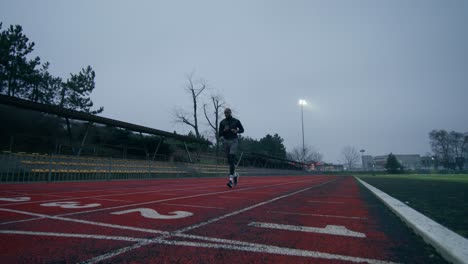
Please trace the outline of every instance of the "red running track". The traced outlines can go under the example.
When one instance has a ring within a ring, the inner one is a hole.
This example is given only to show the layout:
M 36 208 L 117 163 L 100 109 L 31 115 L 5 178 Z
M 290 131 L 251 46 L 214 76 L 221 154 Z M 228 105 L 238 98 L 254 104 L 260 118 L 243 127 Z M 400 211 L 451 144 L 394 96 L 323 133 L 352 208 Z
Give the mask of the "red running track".
M 380 221 L 370 214 L 369 206 L 362 197 L 362 190 L 353 177 L 323 176 L 286 176 L 282 177 L 242 177 L 238 186 L 232 189 L 225 187 L 225 178 L 178 179 L 143 181 L 127 181 L 0 185 L 0 258 L 3 263 L 181 263 L 350 263 L 354 262 L 385 263 L 400 262 L 394 248 L 399 243 L 393 240 L 382 231 Z

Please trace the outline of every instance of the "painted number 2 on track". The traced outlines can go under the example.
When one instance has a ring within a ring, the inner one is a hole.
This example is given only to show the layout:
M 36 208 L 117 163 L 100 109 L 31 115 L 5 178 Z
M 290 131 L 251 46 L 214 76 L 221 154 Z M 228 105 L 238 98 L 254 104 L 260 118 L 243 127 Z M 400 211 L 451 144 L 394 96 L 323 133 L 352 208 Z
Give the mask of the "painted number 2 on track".
M 110 214 L 119 215 L 126 214 L 135 212 L 139 212 L 142 216 L 146 218 L 157 219 L 176 219 L 188 217 L 193 215 L 193 213 L 184 211 L 176 211 L 168 213 L 171 215 L 164 215 L 160 214 L 155 210 L 148 208 L 135 208 L 137 209 L 132 209 L 123 211 L 115 212 L 114 212 Z

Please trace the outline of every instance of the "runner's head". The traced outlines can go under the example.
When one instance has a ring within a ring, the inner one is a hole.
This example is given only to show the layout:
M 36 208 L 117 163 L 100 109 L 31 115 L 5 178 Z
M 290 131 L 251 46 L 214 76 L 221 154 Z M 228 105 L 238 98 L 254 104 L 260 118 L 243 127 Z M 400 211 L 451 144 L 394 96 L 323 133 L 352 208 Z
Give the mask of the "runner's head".
M 232 116 L 232 112 L 230 108 L 225 108 L 224 113 L 226 118 L 230 118 Z

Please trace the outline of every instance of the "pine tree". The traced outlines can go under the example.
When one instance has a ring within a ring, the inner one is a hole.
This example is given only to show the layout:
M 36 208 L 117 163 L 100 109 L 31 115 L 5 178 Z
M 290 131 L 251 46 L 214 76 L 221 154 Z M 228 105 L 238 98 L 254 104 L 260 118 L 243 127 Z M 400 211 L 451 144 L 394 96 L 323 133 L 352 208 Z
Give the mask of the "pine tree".
M 0 32 L 0 93 L 10 96 L 26 98 L 30 91 L 32 76 L 35 74 L 36 66 L 40 65 L 40 58 L 36 57 L 32 59 L 28 59 L 29 55 L 33 50 L 35 44 L 28 39 L 22 32 L 22 27 L 18 25 L 14 26 L 12 25 L 6 30 Z M 0 23 L 0 31 L 2 26 L 2 23 Z
M 396 157 L 396 156 L 391 153 L 388 156 L 385 168 L 386 168 L 389 173 L 393 173 L 393 174 L 401 172 L 403 169 L 402 165 L 400 163 Z

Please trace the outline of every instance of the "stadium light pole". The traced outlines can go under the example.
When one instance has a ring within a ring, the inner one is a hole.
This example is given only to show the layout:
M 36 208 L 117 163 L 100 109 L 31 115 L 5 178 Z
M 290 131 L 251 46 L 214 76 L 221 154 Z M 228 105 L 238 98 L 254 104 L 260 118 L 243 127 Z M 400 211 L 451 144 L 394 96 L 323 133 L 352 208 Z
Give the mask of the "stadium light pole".
M 301 113 L 302 131 L 302 146 L 303 162 L 305 162 L 305 151 L 304 134 L 304 126 L 303 115 L 303 111 L 304 105 L 307 105 L 307 102 L 305 100 L 301 99 L 299 100 L 299 104 L 301 107 Z

